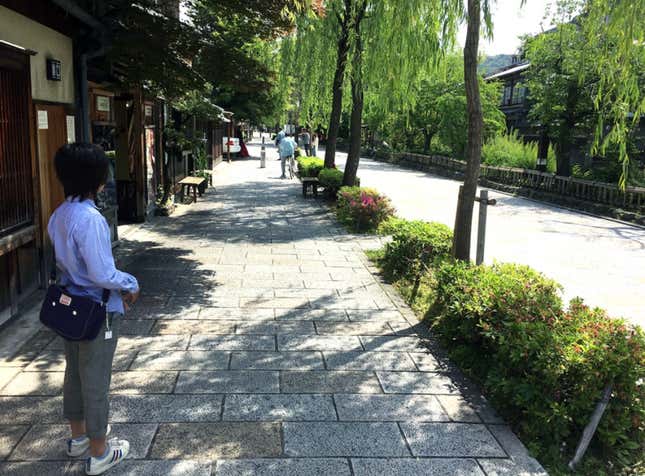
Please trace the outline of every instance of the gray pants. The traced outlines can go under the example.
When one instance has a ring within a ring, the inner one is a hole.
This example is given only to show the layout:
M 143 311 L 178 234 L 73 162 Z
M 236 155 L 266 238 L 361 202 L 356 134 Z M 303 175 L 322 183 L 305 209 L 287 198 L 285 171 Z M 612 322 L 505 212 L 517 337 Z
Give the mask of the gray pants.
M 293 156 L 289 156 L 285 157 L 281 157 L 281 167 L 282 175 L 284 178 L 285 174 L 285 169 L 287 160 L 291 160 Z
M 64 383 L 64 415 L 66 419 L 73 421 L 85 421 L 88 438 L 99 439 L 105 437 L 108 423 L 109 405 L 108 395 L 111 381 L 112 365 L 117 343 L 122 315 L 117 313 L 111 313 L 108 318 L 112 335 L 111 339 L 105 339 L 106 323 L 94 341 L 64 341 L 66 364 Z

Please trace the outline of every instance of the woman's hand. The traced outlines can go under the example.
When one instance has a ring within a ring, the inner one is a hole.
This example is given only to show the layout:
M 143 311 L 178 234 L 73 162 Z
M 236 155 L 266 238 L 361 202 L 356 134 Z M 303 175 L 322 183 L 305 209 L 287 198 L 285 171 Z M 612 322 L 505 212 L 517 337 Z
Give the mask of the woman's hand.
M 140 290 L 135 291 L 137 292 L 131 293 L 126 293 L 122 295 L 122 298 L 126 311 L 130 310 L 130 307 L 135 304 L 138 299 L 140 294 Z

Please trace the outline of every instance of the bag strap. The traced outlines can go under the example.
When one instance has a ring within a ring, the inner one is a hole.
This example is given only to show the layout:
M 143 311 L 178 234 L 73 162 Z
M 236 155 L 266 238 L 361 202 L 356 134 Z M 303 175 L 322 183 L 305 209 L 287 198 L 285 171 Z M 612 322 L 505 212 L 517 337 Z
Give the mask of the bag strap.
M 50 272 L 50 284 L 54 284 L 57 279 L 57 266 L 55 248 L 52 242 L 52 256 L 53 260 Z M 110 295 L 110 290 L 105 288 L 103 290 L 101 301 L 102 305 L 106 305 L 109 299 Z

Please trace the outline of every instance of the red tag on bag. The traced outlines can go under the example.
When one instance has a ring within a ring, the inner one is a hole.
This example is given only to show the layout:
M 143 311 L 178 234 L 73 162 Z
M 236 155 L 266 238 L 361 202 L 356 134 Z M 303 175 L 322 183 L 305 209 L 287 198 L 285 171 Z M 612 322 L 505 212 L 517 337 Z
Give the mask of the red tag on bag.
M 62 304 L 66 306 L 68 306 L 71 304 L 72 300 L 72 298 L 71 297 L 64 294 L 61 294 L 59 301 Z

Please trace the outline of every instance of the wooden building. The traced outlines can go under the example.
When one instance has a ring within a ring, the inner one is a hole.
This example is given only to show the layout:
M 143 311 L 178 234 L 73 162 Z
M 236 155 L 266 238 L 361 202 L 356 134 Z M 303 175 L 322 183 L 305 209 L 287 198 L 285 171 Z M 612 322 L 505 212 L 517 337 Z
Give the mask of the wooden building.
M 62 188 L 58 183 L 53 168 L 53 153 L 63 144 L 74 141 L 76 137 L 74 58 L 72 33 L 77 25 L 60 10 L 47 2 L 12 0 L 0 0 L 0 324 L 16 313 L 21 302 L 44 282 L 45 269 L 49 264 L 46 227 L 50 214 L 64 198 Z

